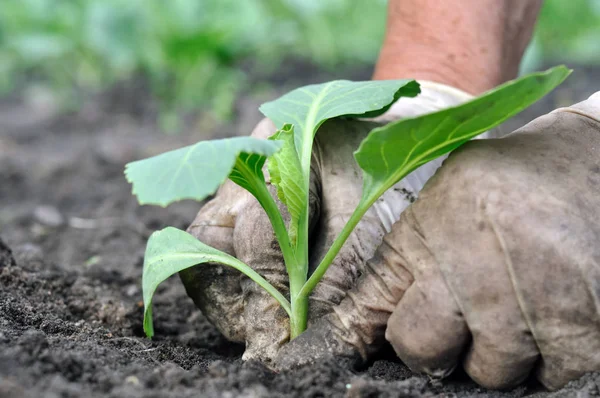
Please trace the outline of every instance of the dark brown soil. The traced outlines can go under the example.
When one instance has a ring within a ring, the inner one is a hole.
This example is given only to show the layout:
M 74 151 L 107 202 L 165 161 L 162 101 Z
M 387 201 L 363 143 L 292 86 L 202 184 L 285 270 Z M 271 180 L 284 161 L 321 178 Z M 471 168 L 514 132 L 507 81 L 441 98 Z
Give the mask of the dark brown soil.
M 589 375 L 554 394 L 546 394 L 533 382 L 506 393 L 486 391 L 459 374 L 442 383 L 432 383 L 428 378 L 412 374 L 388 352 L 362 372 L 352 372 L 335 363 L 322 363 L 290 373 L 275 374 L 256 363 L 241 363 L 243 347 L 225 341 L 188 299 L 177 277 L 160 286 L 155 302 L 156 337 L 151 341 L 143 337 L 140 281 L 145 241 L 151 232 L 170 224 L 185 229 L 200 206 L 189 201 L 166 208 L 138 207 L 122 174 L 124 163 L 205 138 L 247 133 L 260 117 L 255 107 L 264 99 L 246 96 L 238 102 L 236 122 L 224 126 L 205 116 L 190 119 L 185 133 L 168 136 L 157 131 L 152 106 L 140 100 L 144 93 L 133 85 L 93 99 L 74 114 L 58 116 L 42 104 L 30 105 L 14 98 L 0 103 L 0 397 L 238 397 L 273 397 L 284 396 L 315 397 L 486 396 L 513 397 L 534 394 L 541 396 L 600 396 L 600 375 Z M 510 125 L 515 127 L 552 108 L 585 99 L 600 81 L 600 69 L 578 69 L 563 87 Z M 322 79 L 310 78 L 298 83 L 331 78 L 327 75 Z

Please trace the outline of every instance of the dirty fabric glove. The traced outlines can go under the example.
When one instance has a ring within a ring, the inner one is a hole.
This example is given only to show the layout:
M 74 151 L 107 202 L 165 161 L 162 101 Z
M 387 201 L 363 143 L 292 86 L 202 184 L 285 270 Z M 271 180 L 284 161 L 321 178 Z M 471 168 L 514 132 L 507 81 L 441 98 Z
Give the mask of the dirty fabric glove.
M 423 189 L 417 201 L 405 210 L 367 266 L 356 286 L 333 312 L 317 321 L 304 333 L 281 350 L 278 360 L 279 367 L 288 367 L 330 355 L 348 358 L 354 363 L 366 358 L 387 339 L 401 359 L 413 370 L 444 378 L 460 363 L 476 382 L 491 389 L 515 386 L 532 373 L 548 388 L 555 389 L 589 371 L 600 371 L 600 91 L 586 101 L 542 116 L 505 138 L 471 142 L 454 152 Z
M 386 121 L 428 113 L 464 102 L 470 98 L 468 94 L 440 84 L 421 82 L 422 93 L 417 98 L 401 98 L 388 113 L 376 121 L 344 120 L 331 120 L 320 128 L 314 143 L 310 191 L 311 235 L 314 243 L 310 249 L 311 265 L 316 266 L 344 225 L 359 201 L 362 189 L 361 172 L 352 154 L 371 129 Z M 253 282 L 236 271 L 217 264 L 203 264 L 179 273 L 188 294 L 212 323 L 230 340 L 247 343 L 243 359 L 258 359 L 268 364 L 278 351 L 289 339 L 289 322 L 285 312 L 274 299 Z M 202 208 L 187 231 L 205 243 L 235 256 L 252 267 L 283 293 L 287 292 L 287 276 L 282 256 L 267 216 L 256 200 L 246 191 L 229 181 L 221 187 L 215 198 Z M 371 258 L 382 239 L 405 208 L 412 202 L 423 185 L 442 162 L 438 160 L 424 166 L 410 175 L 389 192 L 368 212 L 346 244 L 311 297 L 309 323 L 327 313 L 340 302 L 362 272 L 367 259 Z M 252 136 L 266 139 L 276 131 L 274 125 L 265 118 L 255 129 Z M 269 186 L 275 198 L 275 189 Z

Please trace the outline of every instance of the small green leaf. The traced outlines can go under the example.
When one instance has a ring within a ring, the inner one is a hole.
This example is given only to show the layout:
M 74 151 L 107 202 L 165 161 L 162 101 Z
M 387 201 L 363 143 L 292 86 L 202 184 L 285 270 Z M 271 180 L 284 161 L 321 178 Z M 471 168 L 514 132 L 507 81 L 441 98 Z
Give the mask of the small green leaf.
M 256 184 L 260 179 L 264 182 L 261 169 L 267 156 L 274 154 L 279 148 L 281 144 L 275 141 L 262 140 L 251 137 L 237 137 L 218 140 L 202 141 L 190 146 L 164 153 L 160 155 L 126 164 L 125 174 L 128 181 L 133 184 L 133 194 L 137 196 L 140 204 L 156 204 L 164 207 L 173 202 L 185 199 L 202 200 L 214 193 L 231 173 L 234 181 L 247 189 L 243 184 L 250 185 Z
M 570 70 L 563 66 L 559 66 L 544 72 L 534 73 L 500 86 L 467 103 L 437 112 L 409 119 L 404 119 L 373 130 L 363 142 L 355 153 L 355 157 L 364 174 L 362 204 L 370 205 L 389 188 L 419 166 L 455 149 L 472 138 L 496 126 L 531 105 L 556 87 L 570 74 Z
M 246 275 L 256 282 L 275 298 L 289 314 L 290 310 L 288 300 L 262 277 L 248 266 L 232 256 L 206 245 L 187 232 L 172 227 L 168 227 L 152 234 L 148 242 L 145 254 L 142 279 L 144 310 L 144 331 L 148 337 L 152 337 L 154 333 L 152 318 L 152 299 L 158 285 L 171 276 L 183 270 L 199 264 L 210 262 L 223 264 L 233 267 Z
M 262 155 L 241 153 L 236 160 L 234 167 L 229 176 L 232 181 L 248 191 L 257 199 L 269 217 L 278 241 L 283 252 L 284 258 L 289 260 L 291 254 L 289 251 L 291 248 L 290 240 L 286 230 L 284 221 L 280 212 L 266 185 L 262 169 L 267 157 Z M 282 146 L 282 142 L 277 142 L 278 146 Z
M 313 139 L 319 126 L 326 120 L 340 116 L 367 117 L 374 117 L 383 113 L 400 97 L 415 97 L 420 91 L 419 84 L 413 80 L 391 80 L 356 82 L 341 80 L 337 80 L 326 83 L 305 86 L 294 90 L 273 101 L 264 104 L 260 107 L 260 111 L 280 128 L 289 123 L 293 124 L 295 129 L 295 144 L 304 172 L 309 165 Z
M 252 192 L 256 190 L 257 185 L 264 185 L 265 181 L 262 169 L 267 158 L 266 156 L 256 154 L 240 153 L 229 176 L 232 181 L 248 191 Z
M 290 243 L 295 246 L 297 236 L 299 219 L 303 216 L 304 210 L 305 198 L 307 197 L 305 185 L 302 184 L 303 176 L 299 158 L 294 145 L 294 127 L 289 124 L 285 124 L 282 129 L 277 131 L 270 139 L 279 141 L 283 143 L 282 149 L 269 159 L 268 168 L 272 182 L 277 188 L 278 197 L 286 206 L 290 215 L 290 221 L 288 231 Z

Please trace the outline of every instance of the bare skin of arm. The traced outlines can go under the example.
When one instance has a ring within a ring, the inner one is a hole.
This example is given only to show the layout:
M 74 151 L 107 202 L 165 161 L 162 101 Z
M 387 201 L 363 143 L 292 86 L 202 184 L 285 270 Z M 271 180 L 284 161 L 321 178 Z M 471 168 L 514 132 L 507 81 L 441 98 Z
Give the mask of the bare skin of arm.
M 375 70 L 374 79 L 416 78 L 445 84 L 475 95 L 479 94 L 515 77 L 523 54 L 530 40 L 542 0 L 421 0 L 417 1 L 389 0 L 387 25 L 385 38 Z

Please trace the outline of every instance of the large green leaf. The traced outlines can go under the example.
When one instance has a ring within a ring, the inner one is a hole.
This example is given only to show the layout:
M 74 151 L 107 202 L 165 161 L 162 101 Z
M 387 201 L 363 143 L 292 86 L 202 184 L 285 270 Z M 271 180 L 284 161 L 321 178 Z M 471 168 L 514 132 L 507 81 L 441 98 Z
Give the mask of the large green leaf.
M 510 82 L 490 91 L 471 101 L 455 107 L 409 119 L 404 119 L 373 130 L 361 144 L 354 156 L 364 173 L 362 205 L 371 205 L 377 198 L 393 185 L 419 166 L 458 147 L 474 137 L 496 126 L 531 105 L 556 87 L 571 73 L 564 65 L 542 72 L 534 73 Z
M 282 144 L 276 141 L 262 140 L 250 137 L 236 137 L 218 140 L 202 141 L 190 146 L 164 153 L 160 155 L 126 164 L 125 174 L 128 181 L 133 184 L 133 194 L 137 196 L 140 204 L 153 204 L 165 206 L 173 202 L 185 199 L 194 199 L 199 201 L 214 193 L 223 182 L 231 175 L 233 180 L 247 189 L 264 181 L 261 168 L 266 158 L 275 153 Z
M 302 166 L 305 172 L 309 165 L 313 139 L 319 126 L 328 119 L 345 115 L 359 117 L 373 117 L 383 113 L 400 97 L 414 97 L 421 91 L 418 83 L 413 80 L 394 80 L 355 82 L 343 80 L 337 80 L 326 83 L 305 86 L 294 90 L 273 101 L 264 104 L 259 108 L 263 114 L 274 122 L 277 128 L 282 128 L 284 124 L 290 123 L 294 125 L 295 133 L 295 143 Z
M 298 230 L 298 223 L 304 212 L 305 201 L 307 196 L 305 191 L 306 187 L 302 184 L 303 176 L 299 158 L 294 145 L 294 131 L 292 125 L 286 124 L 271 137 L 272 140 L 278 140 L 283 143 L 282 149 L 269 159 L 268 168 L 271 181 L 277 188 L 278 197 L 286 206 L 290 215 L 289 232 L 290 243 L 295 246 Z
M 152 234 L 147 245 L 144 261 L 142 282 L 144 306 L 144 331 L 148 337 L 152 337 L 154 333 L 152 318 L 152 299 L 158 285 L 171 276 L 190 267 L 207 262 L 224 264 L 233 267 L 246 275 L 256 282 L 268 292 L 290 313 L 289 301 L 262 277 L 248 266 L 232 256 L 206 245 L 187 232 L 172 227 L 168 227 Z

